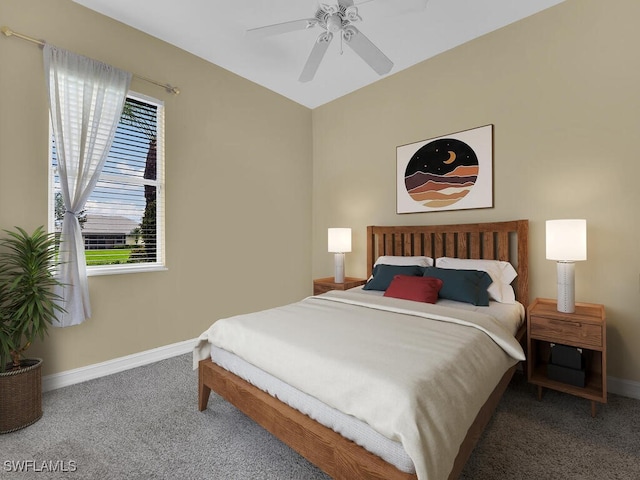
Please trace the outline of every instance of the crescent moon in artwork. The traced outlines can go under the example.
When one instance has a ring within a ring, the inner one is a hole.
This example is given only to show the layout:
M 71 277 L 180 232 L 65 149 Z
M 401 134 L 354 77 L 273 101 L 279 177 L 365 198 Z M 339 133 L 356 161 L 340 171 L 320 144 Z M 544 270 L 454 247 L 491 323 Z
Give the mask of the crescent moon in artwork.
M 456 159 L 456 155 L 454 151 L 448 151 L 449 155 L 449 158 L 442 163 L 446 164 L 450 164 L 453 163 Z

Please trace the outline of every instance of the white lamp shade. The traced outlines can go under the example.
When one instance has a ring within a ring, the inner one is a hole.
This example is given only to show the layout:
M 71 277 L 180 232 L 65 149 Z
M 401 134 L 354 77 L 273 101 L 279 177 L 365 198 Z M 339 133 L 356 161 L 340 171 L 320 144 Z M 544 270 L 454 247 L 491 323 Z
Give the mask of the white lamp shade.
M 328 252 L 336 253 L 340 253 L 351 252 L 351 228 L 328 228 Z
M 563 261 L 582 261 L 587 259 L 587 244 L 586 223 L 586 219 L 562 219 L 560 220 L 550 220 L 546 221 L 546 258 L 550 260 Z

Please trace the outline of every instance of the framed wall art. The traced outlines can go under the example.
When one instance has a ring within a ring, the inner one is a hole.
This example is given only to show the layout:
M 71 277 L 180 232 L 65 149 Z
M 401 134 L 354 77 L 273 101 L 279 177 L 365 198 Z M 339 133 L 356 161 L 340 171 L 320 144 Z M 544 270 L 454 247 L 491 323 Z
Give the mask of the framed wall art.
M 493 207 L 493 124 L 397 147 L 397 214 L 483 208 Z

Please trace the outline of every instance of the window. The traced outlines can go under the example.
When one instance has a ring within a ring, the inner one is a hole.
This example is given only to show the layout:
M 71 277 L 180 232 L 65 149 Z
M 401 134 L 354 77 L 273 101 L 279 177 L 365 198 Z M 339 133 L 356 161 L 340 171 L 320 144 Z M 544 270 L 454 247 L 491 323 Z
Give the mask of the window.
M 160 101 L 131 92 L 127 98 L 113 143 L 97 184 L 79 216 L 84 242 L 88 275 L 164 269 L 164 106 Z M 51 144 L 50 193 L 50 230 L 60 234 L 65 210 L 58 175 L 55 142 L 52 138 Z

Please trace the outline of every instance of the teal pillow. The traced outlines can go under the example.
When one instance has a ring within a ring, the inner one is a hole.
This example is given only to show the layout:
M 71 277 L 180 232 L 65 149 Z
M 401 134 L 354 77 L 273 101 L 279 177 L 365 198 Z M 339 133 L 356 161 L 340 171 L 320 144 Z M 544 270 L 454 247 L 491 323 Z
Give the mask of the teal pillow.
M 487 289 L 492 282 L 491 277 L 485 271 L 473 270 L 445 269 L 434 267 L 425 267 L 423 276 L 428 277 L 434 277 L 443 281 L 443 285 L 439 292 L 439 297 L 471 304 L 478 306 L 489 306 L 489 295 Z
M 371 290 L 386 291 L 391 282 L 396 275 L 422 276 L 425 269 L 425 267 L 415 266 L 416 265 L 406 266 L 399 266 L 395 265 L 379 264 L 374 267 L 373 272 L 373 278 L 366 283 L 363 288 L 365 290 Z

